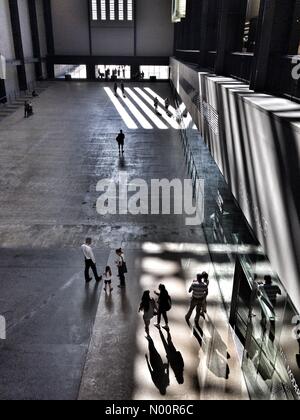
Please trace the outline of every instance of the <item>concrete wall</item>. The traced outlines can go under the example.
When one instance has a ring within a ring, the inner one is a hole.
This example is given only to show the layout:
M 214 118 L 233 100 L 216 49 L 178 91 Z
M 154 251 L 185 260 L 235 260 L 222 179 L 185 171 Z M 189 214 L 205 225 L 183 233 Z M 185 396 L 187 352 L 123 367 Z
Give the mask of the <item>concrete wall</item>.
M 17 68 L 14 62 L 15 58 L 15 53 L 11 25 L 11 20 L 8 0 L 0 0 L 0 53 L 6 57 L 7 61 L 7 78 L 5 81 L 5 85 L 7 97 L 15 91 L 19 91 L 19 88 L 17 74 Z M 26 67 L 26 74 L 28 82 L 32 82 L 36 80 L 34 63 L 30 63 L 34 58 L 31 34 L 29 12 L 27 0 L 18 0 L 21 30 L 24 55 L 27 62 Z M 42 56 L 45 57 L 47 53 L 45 28 L 43 10 L 43 0 L 36 0 L 38 18 L 39 32 Z M 46 78 L 46 69 L 44 65 L 44 75 Z
M 249 90 L 248 86 L 233 79 L 218 77 L 205 73 L 201 73 L 173 59 L 171 61 L 173 83 L 195 120 L 212 154 L 255 234 L 269 258 L 273 269 L 280 277 L 298 310 L 300 310 L 300 227 L 299 218 L 300 192 L 299 188 L 300 170 L 300 106 L 290 101 L 263 94 L 257 94 Z
M 174 30 L 171 20 L 171 0 L 137 0 L 137 19 L 136 23 L 137 29 L 137 55 L 142 56 L 170 56 L 173 52 L 173 44 Z M 55 51 L 56 55 L 89 55 L 89 35 L 88 12 L 87 2 L 84 0 L 52 0 L 52 10 L 55 46 Z M 91 32 L 93 55 L 114 56 L 134 56 L 134 27 L 113 27 L 101 26 L 100 22 L 99 24 L 93 24 Z
M 86 0 L 52 0 L 51 2 L 53 21 L 53 26 L 55 49 L 55 53 L 58 55 L 89 55 L 89 36 L 88 13 L 88 9 Z

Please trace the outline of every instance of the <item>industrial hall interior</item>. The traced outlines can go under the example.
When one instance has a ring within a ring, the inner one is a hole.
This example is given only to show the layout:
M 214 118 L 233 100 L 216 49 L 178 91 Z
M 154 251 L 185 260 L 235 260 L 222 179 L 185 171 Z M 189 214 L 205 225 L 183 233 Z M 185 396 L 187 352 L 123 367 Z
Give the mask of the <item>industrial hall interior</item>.
M 300 400 L 300 5 L 299 0 L 0 0 L 0 400 L 157 401 L 163 405 L 173 401 L 234 400 Z

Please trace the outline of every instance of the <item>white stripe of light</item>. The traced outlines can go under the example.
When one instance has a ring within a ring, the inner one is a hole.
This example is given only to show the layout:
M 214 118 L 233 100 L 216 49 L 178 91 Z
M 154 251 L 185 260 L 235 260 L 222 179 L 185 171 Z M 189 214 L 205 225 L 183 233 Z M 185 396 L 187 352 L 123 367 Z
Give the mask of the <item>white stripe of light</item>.
M 136 107 L 128 98 L 124 98 L 122 92 L 120 88 L 118 91 L 119 95 L 123 100 L 125 104 L 126 104 L 128 108 L 134 116 L 139 122 L 143 128 L 149 130 L 153 129 L 153 127 Z
M 138 127 L 134 121 L 127 112 L 124 107 L 123 107 L 110 88 L 106 87 L 104 89 L 119 113 L 125 123 L 129 129 L 138 129 Z
M 158 110 L 161 114 L 162 118 L 170 124 L 173 128 L 178 130 L 182 128 L 180 126 L 174 118 L 170 118 L 166 113 L 166 110 L 160 107 L 158 107 Z M 145 100 L 147 102 L 155 109 L 153 99 L 146 94 L 143 90 L 139 88 L 135 88 L 135 89 Z
M 167 130 L 168 128 L 154 113 L 150 110 L 138 96 L 134 93 L 132 89 L 128 88 L 125 88 L 126 91 L 138 105 L 145 113 L 154 124 L 160 129 Z

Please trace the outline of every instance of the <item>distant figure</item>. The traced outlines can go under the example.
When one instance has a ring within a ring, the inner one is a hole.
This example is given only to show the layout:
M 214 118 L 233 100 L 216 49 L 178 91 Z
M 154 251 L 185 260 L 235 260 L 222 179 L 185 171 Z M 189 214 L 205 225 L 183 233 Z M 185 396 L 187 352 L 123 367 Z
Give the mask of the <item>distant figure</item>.
M 123 97 L 126 98 L 126 95 L 124 82 L 122 82 L 121 85 L 121 89 Z
M 195 322 L 199 324 L 200 316 L 201 316 L 205 319 L 204 309 L 205 301 L 207 297 L 208 293 L 208 286 L 202 282 L 202 275 L 198 274 L 197 276 L 197 280 L 194 280 L 194 281 L 189 290 L 190 291 L 188 292 L 193 294 L 189 311 L 185 317 L 188 324 L 190 323 L 190 319 L 195 308 L 196 308 L 196 315 Z
M 117 74 L 118 76 L 119 79 L 121 75 L 121 70 L 119 66 Z
M 209 284 L 210 284 L 209 277 L 208 273 L 204 272 L 202 274 L 202 281 L 207 287 L 207 292 L 208 292 Z M 203 311 L 206 315 L 207 311 L 207 299 L 208 293 L 207 294 L 205 298 L 203 307 Z
M 27 117 L 31 117 L 34 113 L 33 112 L 33 106 L 32 102 L 28 102 L 30 103 L 27 103 Z
M 155 326 L 159 329 L 160 329 L 161 319 L 161 317 L 163 317 L 166 325 L 163 328 L 168 331 L 169 331 L 169 323 L 167 313 L 171 310 L 172 306 L 172 301 L 170 296 L 165 286 L 161 284 L 159 287 L 159 292 L 155 292 L 155 293 L 158 297 L 158 314 L 157 323 Z
M 107 292 L 108 287 L 110 292 L 110 294 L 113 290 L 112 283 L 112 271 L 110 267 L 108 266 L 107 266 L 103 277 L 104 279 L 105 286 L 104 291 Z
M 261 288 L 262 295 L 262 299 L 269 308 L 272 314 L 269 318 L 270 326 L 269 337 L 272 342 L 274 342 L 276 337 L 276 318 L 277 296 L 282 294 L 280 289 L 277 285 L 273 285 L 272 277 L 269 275 L 264 276 L 265 284 Z M 267 319 L 266 314 L 262 309 L 262 319 L 261 323 L 265 333 L 267 329 Z
M 141 75 L 141 79 L 144 80 L 145 76 L 145 74 L 142 70 Z
M 121 288 L 125 288 L 126 286 L 126 281 L 125 274 L 128 272 L 127 269 L 126 259 L 125 258 L 124 252 L 121 247 L 120 249 L 117 249 L 116 252 L 117 258 L 116 263 L 118 270 L 118 276 L 120 280 L 120 285 L 117 287 Z
M 96 260 L 91 246 L 92 244 L 92 240 L 91 238 L 87 238 L 85 242 L 81 247 L 83 253 L 85 258 L 85 277 L 86 283 L 88 283 L 93 280 L 92 279 L 89 274 L 90 269 L 92 269 L 96 282 L 98 282 L 102 280 L 102 276 L 98 276 L 98 274 L 96 264 Z
M 150 325 L 151 321 L 155 315 L 156 311 L 157 311 L 157 307 L 154 299 L 152 299 L 150 295 L 150 291 L 145 291 L 143 295 L 139 310 L 139 312 L 143 312 L 144 313 L 143 317 L 145 325 L 145 330 L 148 337 L 150 334 Z
M 32 93 L 32 97 L 35 98 L 39 97 L 38 93 L 34 90 Z
M 24 106 L 24 118 L 28 118 L 28 101 L 25 101 Z
M 126 70 L 124 66 L 122 71 L 123 73 L 123 79 L 127 78 L 126 77 Z
M 154 105 L 156 113 L 158 114 L 158 111 L 159 101 L 157 97 L 154 99 Z
M 120 132 L 116 139 L 116 140 L 118 144 L 119 150 L 119 155 L 122 151 L 122 154 L 124 154 L 125 136 L 122 130 L 120 130 Z
M 169 112 L 170 102 L 169 98 L 166 98 L 165 101 L 165 109 L 168 114 Z
M 114 88 L 115 96 L 118 96 L 118 85 L 116 81 L 114 84 Z

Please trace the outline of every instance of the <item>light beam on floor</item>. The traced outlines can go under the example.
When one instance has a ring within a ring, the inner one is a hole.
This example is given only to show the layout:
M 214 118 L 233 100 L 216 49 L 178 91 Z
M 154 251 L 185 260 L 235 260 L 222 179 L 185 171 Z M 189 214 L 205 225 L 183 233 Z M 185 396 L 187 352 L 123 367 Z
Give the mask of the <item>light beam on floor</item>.
M 127 112 L 125 109 L 116 97 L 110 88 L 106 87 L 104 89 L 107 94 L 116 108 L 123 120 L 126 125 L 129 129 L 138 129 L 138 127 L 137 125 Z
M 163 119 L 175 129 L 178 130 L 181 128 L 180 126 L 174 118 L 168 116 L 165 109 L 158 107 L 158 113 L 159 111 Z M 151 107 L 155 109 L 154 104 L 154 100 L 146 94 L 143 90 L 139 88 L 135 88 L 136 92 L 138 92 L 143 98 Z
M 134 116 L 139 122 L 143 128 L 149 130 L 153 129 L 152 125 L 151 125 L 143 115 L 131 101 L 126 97 L 124 97 L 122 92 L 120 88 L 118 91 L 119 96 L 123 99 L 124 103 L 126 104 L 128 108 Z
M 138 105 L 145 113 L 154 124 L 160 129 L 166 130 L 169 128 L 148 108 L 147 106 L 133 91 L 133 90 L 129 88 L 125 88 L 126 91 Z

